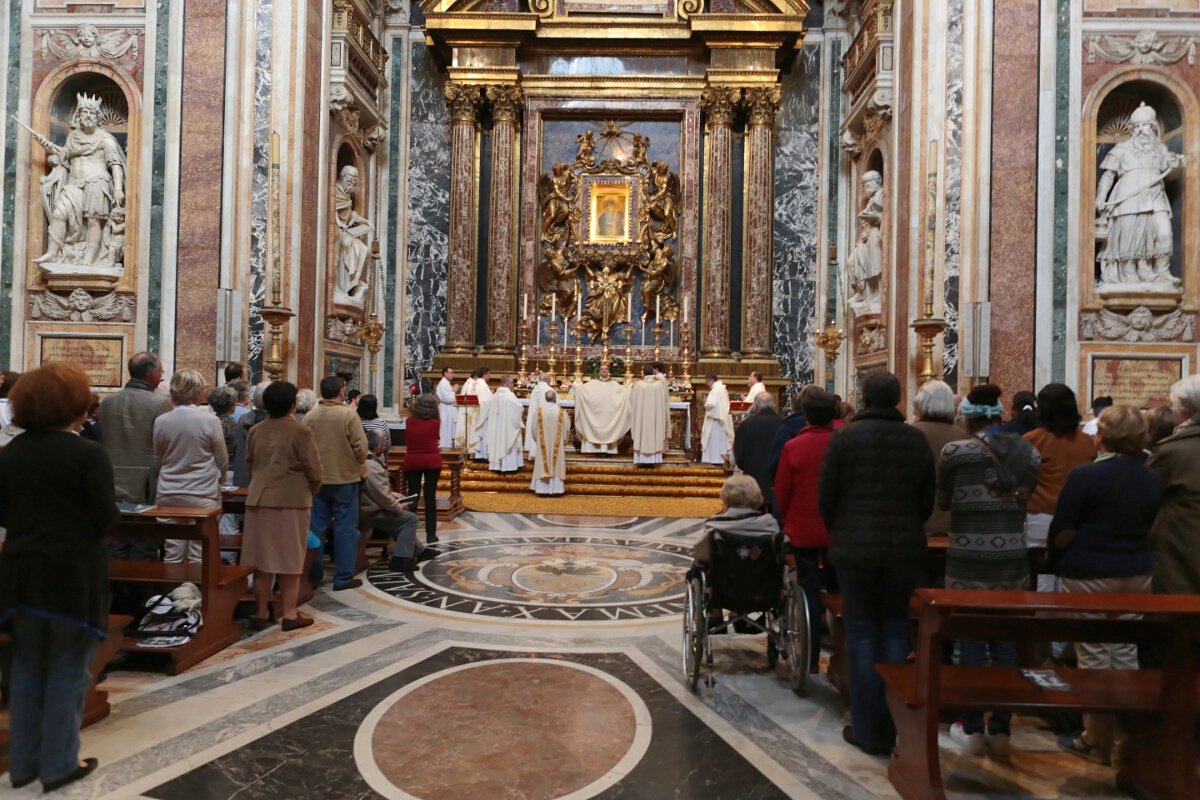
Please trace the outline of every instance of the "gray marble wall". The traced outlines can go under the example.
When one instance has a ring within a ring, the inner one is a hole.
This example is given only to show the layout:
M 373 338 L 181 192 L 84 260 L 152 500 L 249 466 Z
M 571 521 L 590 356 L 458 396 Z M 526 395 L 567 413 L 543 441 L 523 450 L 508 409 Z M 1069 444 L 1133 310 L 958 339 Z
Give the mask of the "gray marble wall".
M 954 388 L 958 379 L 959 345 L 958 329 L 959 319 L 959 284 L 961 253 L 962 135 L 963 113 L 963 0 L 948 0 L 948 21 L 946 59 L 945 159 L 944 192 L 945 214 L 944 277 L 944 318 L 948 325 L 943 337 L 943 362 L 944 380 Z
M 446 341 L 446 303 L 449 211 L 450 121 L 443 94 L 444 77 L 437 70 L 424 43 L 412 43 L 412 99 L 409 131 L 410 141 L 407 272 L 405 276 L 406 294 L 405 314 L 406 384 L 411 385 L 419 376 L 419 372 L 431 368 L 434 356 Z
M 816 295 L 819 183 L 821 44 L 803 46 L 791 71 L 782 77 L 782 103 L 777 125 L 775 169 L 773 325 L 774 350 L 781 363 L 782 375 L 798 383 L 811 381 L 813 374 L 813 347 L 809 332 L 816 308 Z
M 256 30 L 254 101 L 254 134 L 251 184 L 250 267 L 248 298 L 249 307 L 248 364 L 251 379 L 256 382 L 262 379 L 263 351 L 263 319 L 259 313 L 265 302 L 265 281 L 268 249 L 267 225 L 270 160 L 269 150 L 272 74 L 273 0 L 258 0 L 256 8 Z

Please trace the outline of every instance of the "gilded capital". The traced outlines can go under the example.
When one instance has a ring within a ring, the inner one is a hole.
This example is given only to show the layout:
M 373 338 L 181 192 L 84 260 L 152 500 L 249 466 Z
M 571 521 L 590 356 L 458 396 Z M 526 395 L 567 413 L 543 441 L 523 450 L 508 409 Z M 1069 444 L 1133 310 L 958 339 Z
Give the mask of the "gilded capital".
M 461 120 L 477 123 L 478 107 L 481 99 L 479 87 L 449 81 L 445 84 L 444 91 L 446 103 L 451 112 L 452 122 Z
M 702 99 L 702 109 L 707 115 L 707 125 L 730 125 L 740 97 L 740 89 L 733 87 L 709 86 L 703 90 Z
M 745 102 L 748 113 L 748 126 L 773 126 L 781 101 L 781 88 L 777 85 L 756 87 L 746 89 Z
M 516 121 L 519 117 L 523 96 L 523 92 L 519 86 L 513 84 L 489 85 L 485 90 L 487 99 L 491 102 L 494 121 Z

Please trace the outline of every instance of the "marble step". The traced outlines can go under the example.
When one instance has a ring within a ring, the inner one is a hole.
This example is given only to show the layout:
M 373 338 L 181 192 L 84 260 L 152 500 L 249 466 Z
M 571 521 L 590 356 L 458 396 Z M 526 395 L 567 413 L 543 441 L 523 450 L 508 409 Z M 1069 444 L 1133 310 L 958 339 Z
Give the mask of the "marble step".
M 664 497 L 719 498 L 721 487 L 685 487 L 673 486 L 614 484 L 572 482 L 569 476 L 565 484 L 569 494 L 641 497 Z M 463 480 L 461 488 L 466 492 L 529 493 L 531 477 L 527 473 L 522 481 L 518 477 L 520 473 L 508 476 L 509 480 L 504 482 L 496 481 L 488 482 Z

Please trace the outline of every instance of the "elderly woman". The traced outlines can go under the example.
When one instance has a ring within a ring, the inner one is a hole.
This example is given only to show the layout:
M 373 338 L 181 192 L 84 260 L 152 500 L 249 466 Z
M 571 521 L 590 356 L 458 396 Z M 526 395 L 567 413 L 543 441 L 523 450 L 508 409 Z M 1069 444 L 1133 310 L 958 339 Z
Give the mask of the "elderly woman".
M 238 417 L 238 422 L 235 451 L 230 454 L 233 475 L 232 482 L 235 486 L 245 487 L 249 485 L 249 474 L 246 462 L 246 443 L 249 432 L 252 427 L 267 418 L 268 415 L 263 404 L 263 393 L 271 381 L 264 381 L 256 385 L 251 393 L 253 410 Z
M 963 431 L 954 424 L 957 412 L 954 394 L 950 387 L 942 381 L 928 381 L 920 389 L 913 404 L 917 420 L 913 425 L 927 438 L 935 460 L 935 466 L 939 468 L 944 447 L 951 442 L 962 438 Z M 925 524 L 926 534 L 948 534 L 950 530 L 950 511 L 936 507 Z
M 319 401 L 319 397 L 313 389 L 307 388 L 298 390 L 296 406 L 295 418 L 297 422 L 302 422 L 305 415 L 315 407 Z
M 237 405 L 237 395 L 235 390 L 227 385 L 213 389 L 208 398 L 208 405 L 221 423 L 227 453 L 231 458 L 236 451 L 237 429 L 237 421 L 232 414 Z
M 0 623 L 12 636 L 9 772 L 14 789 L 40 779 L 47 793 L 85 776 L 97 767 L 96 758 L 79 762 L 79 734 L 84 697 L 90 681 L 88 670 L 98 639 L 106 636 L 108 605 L 106 535 L 117 519 L 113 472 L 108 457 L 99 446 L 75 435 L 86 415 L 91 397 L 88 378 L 79 366 L 69 363 L 51 363 L 23 375 L 10 397 L 15 423 L 26 430 L 0 453 L 0 525 L 7 526 L 7 540 L 0 555 Z
M 256 567 L 254 587 L 257 615 L 251 618 L 252 627 L 263 630 L 271 624 L 269 604 L 276 577 L 279 583 L 282 605 L 282 629 L 288 631 L 310 626 L 314 620 L 297 612 L 299 581 L 303 570 L 313 494 L 319 490 L 323 476 L 320 458 L 312 431 L 294 420 L 297 390 L 292 383 L 277 381 L 264 388 L 261 399 L 269 417 L 249 430 L 246 456 L 250 479 L 246 503 L 245 530 L 241 564 Z
M 421 495 L 424 486 L 422 501 L 424 511 L 426 543 L 437 543 L 437 514 L 436 489 L 443 462 L 439 446 L 439 434 L 440 424 L 437 398 L 431 394 L 423 394 L 414 399 L 412 411 L 406 422 L 406 450 L 402 463 L 408 494 Z
M 1162 593 L 1177 594 L 1200 594 L 1200 502 L 1200 375 L 1192 375 L 1176 383 L 1170 391 L 1170 400 L 1179 424 L 1172 435 L 1160 441 L 1147 464 L 1159 475 L 1163 488 L 1163 499 L 1152 529 L 1155 564 L 1155 590 Z
M 1028 588 L 1029 562 L 1025 545 L 1022 506 L 1038 479 L 1039 454 L 1028 441 L 1014 434 L 997 433 L 986 430 L 1003 417 L 999 386 L 985 384 L 973 387 L 961 408 L 970 436 L 947 444 L 943 449 L 938 470 L 937 505 L 950 512 L 950 540 L 947 552 L 945 584 L 948 589 L 1016 590 Z M 950 728 L 951 737 L 969 755 L 981 755 L 988 749 L 996 757 L 1005 758 L 1010 754 L 1010 711 L 993 711 L 985 729 L 983 710 L 970 710 Z M 980 640 L 959 641 L 959 664 L 966 666 L 985 666 L 988 661 L 988 642 Z M 998 666 L 1015 666 L 1018 658 L 1013 642 L 992 642 L 992 661 Z
M 1098 419 L 1098 440 L 1101 453 L 1096 462 L 1074 468 L 1066 478 L 1050 528 L 1049 554 L 1051 563 L 1056 564 L 1063 591 L 1077 593 L 1149 593 L 1154 566 L 1151 555 L 1150 532 L 1161 499 L 1162 485 L 1157 475 L 1142 463 L 1147 424 L 1137 407 L 1118 405 L 1105 409 Z M 1114 737 L 1114 716 L 1107 714 L 1085 714 L 1083 734 L 1059 736 L 1059 747 L 1101 764 L 1109 764 Z M 1079 667 L 1086 669 L 1138 669 L 1138 649 L 1134 643 L 1085 643 L 1076 643 Z
M 170 396 L 175 408 L 155 419 L 153 431 L 154 460 L 158 473 L 156 504 L 163 507 L 222 508 L 221 487 L 229 461 L 220 419 L 198 407 L 199 401 L 206 396 L 205 380 L 197 371 L 184 369 L 175 373 L 170 382 Z M 200 541 L 166 540 L 164 563 L 199 562 L 203 555 Z
M 372 430 L 377 431 L 390 448 L 390 430 L 387 422 L 379 417 L 378 410 L 378 398 L 372 394 L 365 394 L 360 397 L 356 408 L 364 429 L 364 433 L 369 434 Z M 380 454 L 373 454 L 367 457 L 376 461 L 386 469 L 387 465 L 386 449 Z

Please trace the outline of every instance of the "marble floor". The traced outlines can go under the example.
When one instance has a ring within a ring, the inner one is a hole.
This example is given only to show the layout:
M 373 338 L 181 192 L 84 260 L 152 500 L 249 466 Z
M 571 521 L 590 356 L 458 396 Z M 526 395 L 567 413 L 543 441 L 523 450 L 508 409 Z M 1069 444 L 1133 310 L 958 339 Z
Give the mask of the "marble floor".
M 842 743 L 845 705 L 823 676 L 813 680 L 805 700 L 789 691 L 782 668 L 768 670 L 762 636 L 715 637 L 716 686 L 693 695 L 682 679 L 680 644 L 683 575 L 701 520 L 469 514 L 439 529 L 445 552 L 410 578 L 373 567 L 363 588 L 334 594 L 322 589 L 307 609 L 318 623 L 291 635 L 276 628 L 246 637 L 237 645 L 177 677 L 126 668 L 113 669 L 105 685 L 114 704 L 112 716 L 85 731 L 83 753 L 101 760 L 96 774 L 59 794 L 69 798 L 155 798 L 159 800 L 397 798 L 430 800 L 731 799 L 806 798 L 858 800 L 896 797 L 886 778 L 886 760 L 864 755 Z M 951 798 L 1119 797 L 1111 771 L 1057 752 L 1049 732 L 1023 719 L 1016 726 L 1012 764 L 962 757 L 943 732 L 942 764 Z M 12 791 L 0 795 L 32 798 L 41 787 Z

